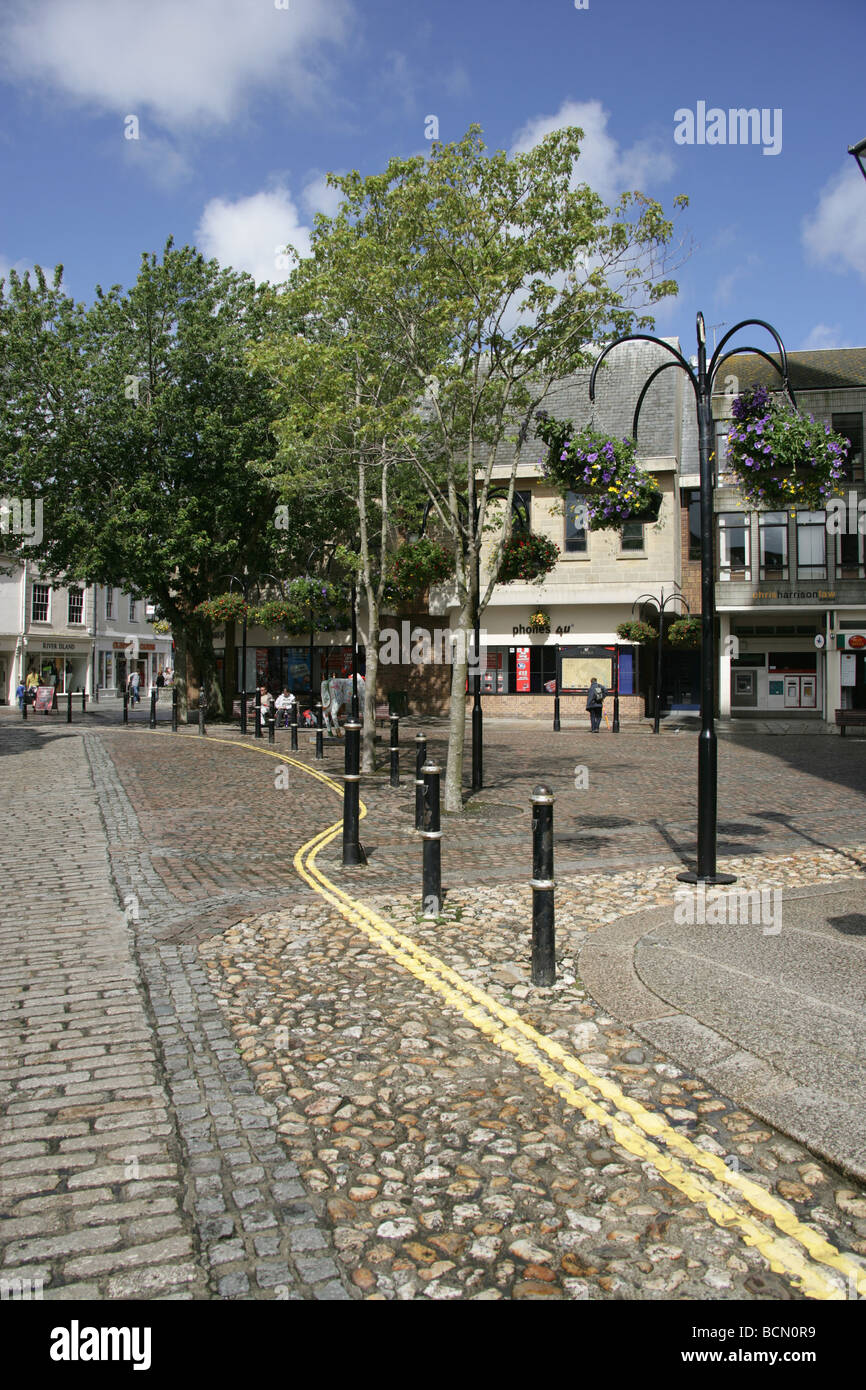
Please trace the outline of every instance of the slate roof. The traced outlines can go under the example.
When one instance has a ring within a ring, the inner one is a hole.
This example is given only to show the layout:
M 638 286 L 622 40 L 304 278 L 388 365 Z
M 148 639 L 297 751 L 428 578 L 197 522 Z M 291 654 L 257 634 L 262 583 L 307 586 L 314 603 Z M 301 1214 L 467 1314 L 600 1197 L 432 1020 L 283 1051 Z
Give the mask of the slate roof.
M 821 350 L 788 352 L 789 380 L 794 391 L 851 389 L 866 386 L 866 348 L 841 348 Z M 724 362 L 716 382 L 722 391 L 724 378 L 728 374 L 737 376 L 741 390 L 760 384 L 771 389 L 780 389 L 781 374 L 757 355 L 738 354 Z M 770 353 L 771 358 L 778 363 L 780 359 L 779 353 Z

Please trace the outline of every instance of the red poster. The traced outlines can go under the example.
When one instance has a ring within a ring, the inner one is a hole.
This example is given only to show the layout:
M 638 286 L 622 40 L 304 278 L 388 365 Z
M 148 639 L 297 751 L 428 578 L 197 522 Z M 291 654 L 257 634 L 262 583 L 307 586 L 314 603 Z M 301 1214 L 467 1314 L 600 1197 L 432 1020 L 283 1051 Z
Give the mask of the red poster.
M 47 711 L 52 709 L 55 694 L 54 687 L 46 686 L 38 686 L 33 708 L 38 711 Z
M 516 652 L 516 692 L 521 693 L 527 693 L 530 689 L 530 655 L 531 649 L 527 647 L 517 647 Z

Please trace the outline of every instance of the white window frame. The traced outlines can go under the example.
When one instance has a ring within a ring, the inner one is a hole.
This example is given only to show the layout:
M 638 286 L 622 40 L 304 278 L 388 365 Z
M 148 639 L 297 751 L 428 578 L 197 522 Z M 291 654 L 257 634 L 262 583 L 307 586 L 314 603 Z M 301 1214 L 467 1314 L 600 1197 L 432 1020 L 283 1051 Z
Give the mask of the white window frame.
M 83 588 L 73 587 L 67 590 L 67 626 L 80 626 L 84 624 L 85 618 L 85 596 Z M 80 615 L 78 619 L 74 619 L 72 615 L 72 600 L 75 595 L 80 596 Z
M 52 591 L 51 586 L 40 581 L 34 583 L 31 592 L 31 596 L 30 617 L 31 623 L 50 624 L 52 620 Z M 46 615 L 45 618 L 36 618 L 34 615 L 37 589 L 45 589 L 47 593 Z

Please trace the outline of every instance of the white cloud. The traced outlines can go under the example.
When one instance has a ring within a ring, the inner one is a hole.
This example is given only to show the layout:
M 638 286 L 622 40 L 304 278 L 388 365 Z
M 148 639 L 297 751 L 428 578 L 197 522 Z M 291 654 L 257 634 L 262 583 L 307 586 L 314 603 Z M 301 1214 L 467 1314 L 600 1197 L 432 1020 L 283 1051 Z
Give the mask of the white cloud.
M 866 280 L 866 186 L 852 160 L 849 164 L 834 176 L 822 190 L 817 208 L 814 213 L 804 219 L 802 231 L 804 245 L 811 259 L 843 273 L 852 268 Z
M 160 188 L 168 192 L 178 188 L 189 179 L 193 171 L 193 166 L 186 156 L 169 141 L 159 136 L 148 134 L 145 126 L 137 140 L 123 140 L 123 155 L 130 166 L 139 171 Z
M 644 192 L 654 183 L 664 182 L 672 177 L 675 167 L 672 155 L 649 140 L 640 140 L 628 149 L 622 149 L 607 129 L 609 114 L 596 99 L 584 102 L 565 101 L 555 115 L 534 117 L 518 132 L 512 152 L 525 152 L 532 148 L 551 132 L 569 126 L 577 126 L 585 132 L 573 179 L 574 185 L 586 183 L 609 204 L 614 203 L 622 192 L 638 189 Z
M 211 199 L 205 207 L 196 234 L 196 244 L 208 258 L 215 257 L 223 266 L 249 272 L 257 282 L 281 283 L 286 280 L 294 262 L 280 253 L 288 243 L 303 257 L 310 253 L 310 228 L 301 223 L 297 207 L 286 189 L 277 188 L 231 202 L 220 198 Z
M 813 350 L 836 349 L 855 346 L 855 344 L 842 341 L 840 324 L 829 325 L 824 323 L 818 323 L 812 329 L 798 351 Z
M 275 87 L 303 105 L 313 101 L 329 75 L 322 49 L 328 44 L 346 44 L 352 19 L 352 0 L 291 0 L 287 9 L 277 9 L 272 0 L 93 0 L 55 0 L 34 6 L 29 0 L 6 0 L 2 58 L 9 77 L 45 83 L 71 98 L 119 114 L 150 112 L 163 126 L 224 124 L 241 114 L 247 93 Z
M 327 176 L 323 174 L 318 174 L 309 178 L 302 190 L 301 197 L 301 202 L 306 211 L 313 217 L 318 211 L 329 217 L 335 216 L 342 200 L 342 194 L 340 190 L 327 184 Z

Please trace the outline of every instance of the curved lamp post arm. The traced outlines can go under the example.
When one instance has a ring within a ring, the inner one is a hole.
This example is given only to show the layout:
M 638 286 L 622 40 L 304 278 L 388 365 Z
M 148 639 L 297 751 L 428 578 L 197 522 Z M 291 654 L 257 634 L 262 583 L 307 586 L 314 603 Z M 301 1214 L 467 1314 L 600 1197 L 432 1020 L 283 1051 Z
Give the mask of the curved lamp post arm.
M 680 364 L 674 360 L 670 360 L 661 364 L 650 376 L 645 383 L 638 398 L 633 417 L 632 430 L 632 437 L 637 442 L 637 430 L 640 411 L 644 400 L 652 384 L 661 373 L 669 368 Z
M 652 342 L 666 350 L 686 372 L 690 379 L 697 396 L 698 386 L 692 368 L 682 354 L 670 344 L 653 335 L 645 334 L 633 334 L 617 340 L 604 349 L 592 368 L 589 386 L 589 398 L 592 403 L 595 399 L 595 381 L 598 370 L 607 354 L 615 347 L 625 342 L 640 341 Z
M 766 361 L 783 376 L 783 386 L 792 403 L 796 407 L 796 401 L 793 390 L 788 379 L 783 375 L 780 365 L 766 352 L 753 346 L 747 346 L 740 348 L 734 349 L 724 354 L 715 364 L 713 375 L 714 379 L 724 362 L 733 357 L 748 353 L 752 353 L 761 357 Z
M 708 377 L 712 381 L 722 356 L 722 350 L 727 342 L 738 332 L 746 326 L 759 326 L 765 329 L 773 338 L 779 349 L 781 364 L 781 373 L 787 390 L 789 390 L 788 377 L 788 365 L 786 349 L 777 331 L 768 322 L 761 320 L 753 319 L 742 321 L 733 326 L 722 338 L 718 344 L 710 360 L 708 367 Z M 740 349 L 746 351 L 751 349 Z

